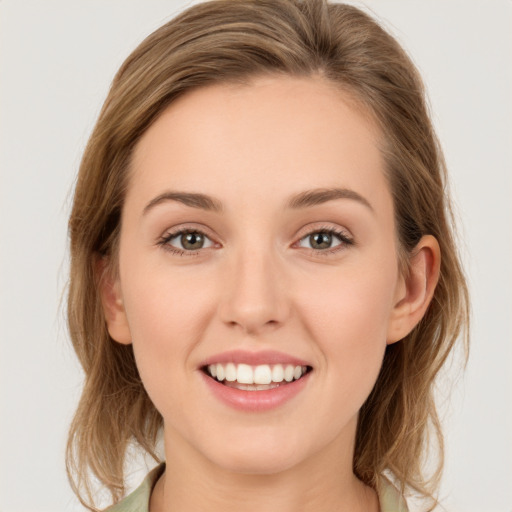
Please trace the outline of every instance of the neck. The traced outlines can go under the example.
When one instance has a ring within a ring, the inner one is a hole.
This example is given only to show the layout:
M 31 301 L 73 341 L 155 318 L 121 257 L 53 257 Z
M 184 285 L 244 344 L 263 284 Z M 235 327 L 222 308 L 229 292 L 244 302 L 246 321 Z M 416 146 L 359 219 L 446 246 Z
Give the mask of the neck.
M 254 512 L 263 510 L 270 512 L 379 512 L 377 494 L 357 479 L 352 472 L 352 460 L 353 446 L 345 446 L 341 439 L 336 440 L 319 453 L 291 468 L 272 474 L 247 474 L 235 472 L 215 465 L 192 450 L 190 446 L 172 443 L 172 436 L 166 434 L 166 470 L 155 486 L 150 503 L 150 512 L 202 512 L 206 510 L 213 512 Z

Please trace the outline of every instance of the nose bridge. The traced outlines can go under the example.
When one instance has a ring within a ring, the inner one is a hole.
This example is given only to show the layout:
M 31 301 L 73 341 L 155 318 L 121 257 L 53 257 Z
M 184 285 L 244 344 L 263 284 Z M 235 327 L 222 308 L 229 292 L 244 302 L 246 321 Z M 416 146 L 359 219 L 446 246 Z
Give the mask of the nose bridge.
M 248 333 L 255 334 L 264 329 L 281 324 L 285 319 L 288 313 L 288 307 L 285 290 L 283 286 L 283 268 L 275 251 L 267 239 L 266 243 L 244 245 L 233 251 L 228 271 L 229 274 L 221 301 L 221 314 L 223 321 L 232 326 L 237 325 Z

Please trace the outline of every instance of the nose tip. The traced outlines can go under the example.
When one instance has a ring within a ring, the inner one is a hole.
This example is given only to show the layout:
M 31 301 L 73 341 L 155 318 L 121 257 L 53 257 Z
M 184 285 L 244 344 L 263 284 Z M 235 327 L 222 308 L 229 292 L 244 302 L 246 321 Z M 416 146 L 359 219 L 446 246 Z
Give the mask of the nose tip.
M 275 309 L 271 310 L 265 303 L 259 307 L 255 304 L 239 303 L 234 307 L 230 308 L 230 312 L 226 316 L 226 324 L 232 327 L 238 327 L 248 334 L 257 334 L 263 330 L 268 330 L 277 327 L 281 322 L 278 318 L 278 313 Z
M 289 308 L 286 297 L 282 274 L 274 263 L 266 259 L 261 258 L 257 259 L 253 256 L 240 261 L 234 266 L 234 270 L 226 281 L 219 309 L 221 319 L 227 325 L 234 328 L 239 328 L 247 334 L 258 334 L 262 331 L 275 329 L 282 325 L 288 314 Z

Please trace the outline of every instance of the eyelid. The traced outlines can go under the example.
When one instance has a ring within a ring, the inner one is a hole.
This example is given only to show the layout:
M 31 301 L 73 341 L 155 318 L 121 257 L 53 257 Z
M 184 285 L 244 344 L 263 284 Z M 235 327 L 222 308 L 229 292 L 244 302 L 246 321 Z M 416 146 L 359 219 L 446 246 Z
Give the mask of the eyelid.
M 216 237 L 213 236 L 208 228 L 195 224 L 182 224 L 168 229 L 160 236 L 156 242 L 156 245 L 160 246 L 164 249 L 172 253 L 184 256 L 195 256 L 206 250 L 212 249 L 215 245 L 220 246 L 221 244 L 216 241 Z M 212 246 L 208 247 L 204 247 L 196 250 L 187 250 L 176 247 L 169 244 L 170 241 L 175 238 L 186 233 L 198 233 L 200 234 L 212 242 Z
M 350 246 L 355 245 L 354 239 L 351 233 L 345 228 L 338 226 L 324 224 L 313 226 L 309 225 L 299 231 L 297 242 L 294 242 L 293 247 L 299 248 L 308 251 L 314 255 L 328 256 L 343 250 Z M 328 233 L 336 237 L 340 240 L 339 244 L 333 247 L 325 249 L 317 249 L 298 246 L 302 241 L 315 233 Z
M 184 256 L 196 256 L 209 249 L 222 247 L 222 243 L 217 241 L 218 237 L 212 235 L 207 227 L 195 224 L 182 224 L 166 230 L 158 239 L 156 244 L 164 249 L 176 254 Z M 315 255 L 320 255 L 327 256 L 345 249 L 349 246 L 356 245 L 353 237 L 347 229 L 340 226 L 335 226 L 326 224 L 314 225 L 309 224 L 300 230 L 296 237 L 292 247 L 303 249 L 310 252 Z M 185 233 L 199 233 L 212 242 L 212 246 L 193 250 L 180 249 L 169 244 L 169 241 Z M 322 232 L 330 234 L 340 240 L 339 244 L 331 248 L 319 249 L 300 247 L 299 243 L 313 234 Z
M 323 222 L 325 223 L 312 223 L 308 224 L 300 229 L 297 233 L 296 238 L 300 240 L 314 233 L 321 232 L 327 232 L 331 233 L 336 234 L 352 241 L 353 241 L 353 236 L 350 231 L 346 228 L 339 225 L 334 224 L 330 224 Z

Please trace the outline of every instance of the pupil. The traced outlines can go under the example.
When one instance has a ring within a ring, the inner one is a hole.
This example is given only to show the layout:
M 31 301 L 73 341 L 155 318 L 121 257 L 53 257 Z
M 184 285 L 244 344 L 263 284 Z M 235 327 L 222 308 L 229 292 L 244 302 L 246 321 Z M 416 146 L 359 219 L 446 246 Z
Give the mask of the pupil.
M 182 246 L 186 249 L 193 250 L 202 248 L 204 241 L 203 236 L 199 233 L 187 233 L 182 236 L 181 240 Z
M 332 239 L 332 235 L 328 233 L 315 233 L 310 236 L 310 243 L 313 248 L 321 249 L 325 249 L 331 246 Z

